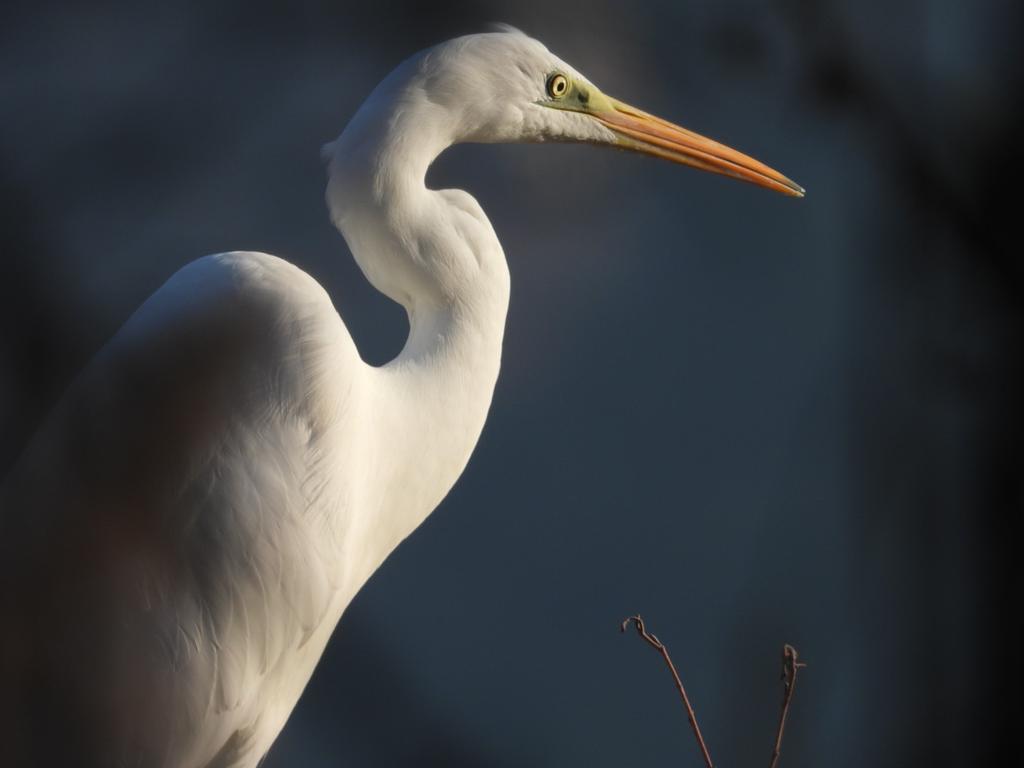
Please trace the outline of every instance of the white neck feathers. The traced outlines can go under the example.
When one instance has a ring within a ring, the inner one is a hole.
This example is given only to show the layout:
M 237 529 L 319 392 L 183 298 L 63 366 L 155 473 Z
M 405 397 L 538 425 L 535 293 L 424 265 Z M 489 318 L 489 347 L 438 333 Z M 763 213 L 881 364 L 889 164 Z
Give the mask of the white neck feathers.
M 454 140 L 435 127 L 444 123 L 435 104 L 402 95 L 388 79 L 378 89 L 332 146 L 327 197 L 333 219 L 346 239 L 359 266 L 376 288 L 407 308 L 411 334 L 399 356 L 389 364 L 369 372 L 367 413 L 375 422 L 370 471 L 376 476 L 366 486 L 375 489 L 374 497 L 361 500 L 374 527 L 359 538 L 372 550 L 365 553 L 372 571 L 442 500 L 463 470 L 483 428 L 499 370 L 502 338 L 509 297 L 509 276 L 502 249 L 485 214 L 473 198 L 460 190 L 428 190 L 424 174 L 434 158 Z

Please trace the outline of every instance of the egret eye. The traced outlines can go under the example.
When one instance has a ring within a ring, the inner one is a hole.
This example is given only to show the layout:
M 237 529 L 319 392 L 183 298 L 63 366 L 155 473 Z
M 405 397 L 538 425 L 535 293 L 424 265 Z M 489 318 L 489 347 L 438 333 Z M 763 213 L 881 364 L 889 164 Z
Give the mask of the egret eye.
M 559 99 L 565 96 L 569 88 L 569 82 L 565 75 L 557 73 L 550 76 L 547 83 L 547 90 L 550 97 L 555 99 Z

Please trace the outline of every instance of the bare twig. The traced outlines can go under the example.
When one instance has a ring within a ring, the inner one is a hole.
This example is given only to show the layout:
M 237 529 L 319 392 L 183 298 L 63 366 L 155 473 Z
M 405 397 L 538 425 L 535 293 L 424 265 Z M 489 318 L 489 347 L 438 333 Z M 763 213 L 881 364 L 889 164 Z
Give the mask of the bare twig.
M 679 675 L 664 644 L 655 636 L 647 631 L 643 619 L 638 615 L 626 618 L 621 625 L 621 631 L 625 632 L 631 621 L 635 626 L 639 636 L 660 653 L 670 670 L 687 712 L 687 716 L 703 756 L 706 768 L 713 768 L 712 760 L 696 719 L 695 713 L 691 705 Z M 780 741 L 781 739 L 781 725 L 780 727 Z
M 789 644 L 785 644 L 783 648 L 782 661 L 782 678 L 784 682 L 784 696 L 770 768 L 776 768 L 779 760 L 784 729 L 789 708 L 794 693 L 798 669 L 808 666 L 804 663 L 799 662 L 797 650 Z
M 641 615 L 633 615 L 622 621 L 620 629 L 624 633 L 630 624 L 634 625 L 640 637 L 659 652 L 668 666 L 687 712 L 688 719 L 697 741 L 707 768 L 713 768 L 712 760 L 696 719 L 695 713 L 687 695 L 679 675 L 665 645 L 654 635 L 647 630 Z M 777 768 L 781 751 L 781 745 L 787 716 L 795 688 L 798 670 L 808 665 L 799 661 L 797 649 L 785 643 L 782 654 L 782 679 L 784 683 L 784 697 L 771 760 L 770 768 Z

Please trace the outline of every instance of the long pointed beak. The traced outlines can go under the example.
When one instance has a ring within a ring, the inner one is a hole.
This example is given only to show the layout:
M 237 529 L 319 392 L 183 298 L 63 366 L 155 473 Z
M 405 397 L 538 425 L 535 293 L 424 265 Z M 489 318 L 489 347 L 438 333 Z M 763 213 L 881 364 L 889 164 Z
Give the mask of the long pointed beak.
M 591 108 L 588 113 L 615 133 L 620 147 L 746 181 L 790 196 L 804 197 L 804 189 L 780 173 L 752 158 L 731 148 L 609 97 L 604 97 L 598 109 Z

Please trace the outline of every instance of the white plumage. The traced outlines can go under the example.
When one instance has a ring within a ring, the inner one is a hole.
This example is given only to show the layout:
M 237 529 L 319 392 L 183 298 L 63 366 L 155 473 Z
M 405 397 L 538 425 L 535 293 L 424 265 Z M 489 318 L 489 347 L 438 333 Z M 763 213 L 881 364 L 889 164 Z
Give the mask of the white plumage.
M 498 373 L 509 292 L 508 268 L 493 229 L 475 199 L 461 190 L 429 190 L 423 178 L 432 159 L 454 142 L 572 140 L 620 146 L 735 175 L 791 193 L 799 188 L 753 160 L 610 99 L 533 39 L 510 30 L 455 39 L 409 59 L 377 88 L 338 139 L 324 149 L 329 163 L 328 206 L 366 278 L 407 310 L 411 331 L 401 355 L 380 369 L 365 365 L 325 291 L 303 271 L 272 255 L 238 252 L 205 257 L 183 268 L 139 309 L 75 382 L 23 455 L 0 496 L 0 609 L 5 620 L 0 646 L 4 694 L 0 722 L 6 764 L 151 767 L 255 766 L 283 727 L 344 609 L 381 562 L 440 502 L 464 468 L 482 429 Z

